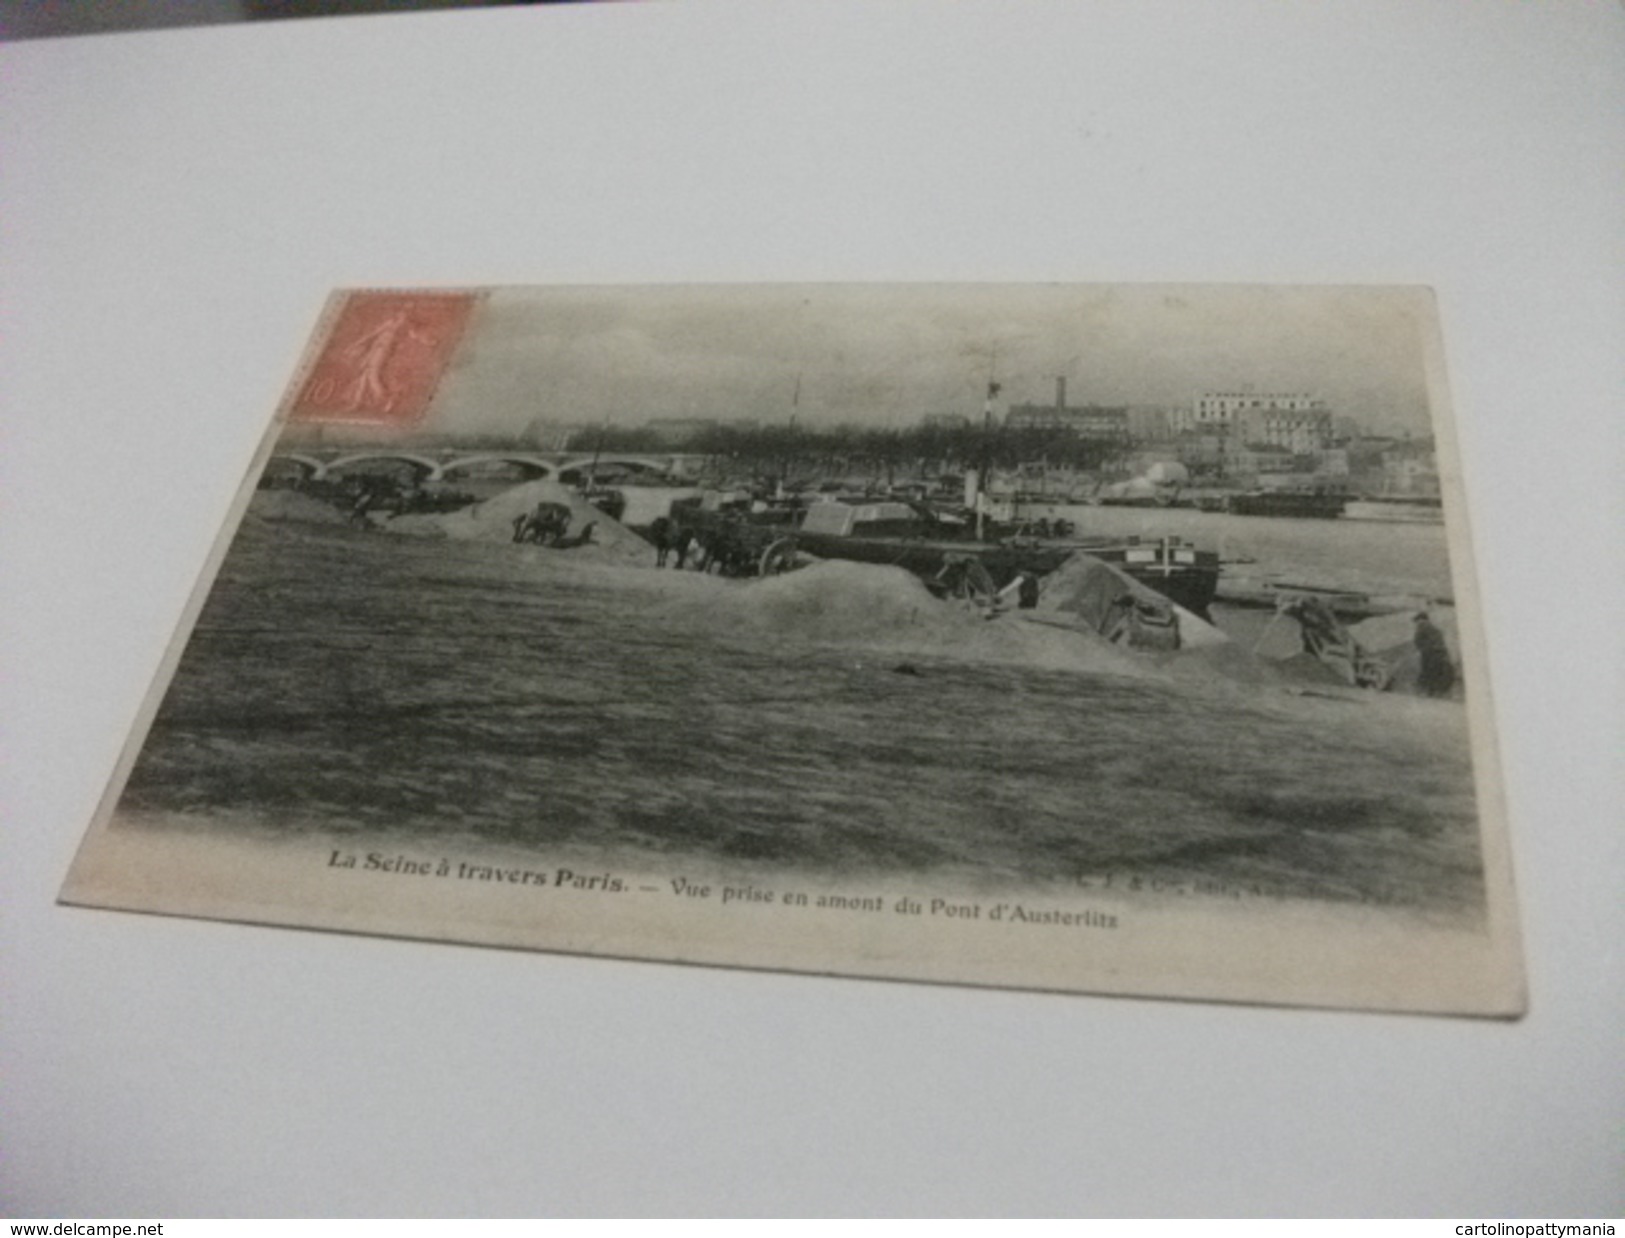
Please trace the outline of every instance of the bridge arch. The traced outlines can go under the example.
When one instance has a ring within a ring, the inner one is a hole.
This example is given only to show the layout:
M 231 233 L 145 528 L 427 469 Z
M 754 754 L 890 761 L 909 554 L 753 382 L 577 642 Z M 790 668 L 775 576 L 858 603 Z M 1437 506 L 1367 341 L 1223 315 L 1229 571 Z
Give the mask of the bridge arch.
M 440 466 L 432 459 L 410 453 L 386 451 L 367 451 L 348 454 L 329 461 L 316 476 L 325 477 L 350 470 L 360 465 L 378 462 L 397 462 L 405 464 L 414 470 L 420 481 L 437 476 Z
M 485 453 L 456 458 L 442 462 L 434 476 L 440 478 L 472 468 L 484 465 L 504 464 L 516 467 L 529 473 L 532 479 L 554 477 L 560 469 L 557 464 L 532 455 L 511 453 Z
M 267 462 L 265 470 L 266 474 L 272 474 L 274 470 L 291 470 L 297 472 L 301 479 L 308 480 L 322 476 L 326 468 L 325 462 L 312 456 L 297 452 L 277 452 Z
M 598 456 L 584 455 L 563 459 L 557 466 L 557 475 L 562 480 L 573 480 L 586 477 L 591 470 L 633 469 L 637 471 L 663 473 L 670 472 L 672 462 L 669 458 L 621 453 L 605 453 Z

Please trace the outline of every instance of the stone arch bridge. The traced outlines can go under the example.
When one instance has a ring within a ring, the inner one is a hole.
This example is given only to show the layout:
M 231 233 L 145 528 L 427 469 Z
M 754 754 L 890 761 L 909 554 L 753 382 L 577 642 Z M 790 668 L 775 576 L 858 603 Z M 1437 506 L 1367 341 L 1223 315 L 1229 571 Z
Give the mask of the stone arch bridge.
M 458 475 L 505 465 L 530 479 L 552 479 L 567 483 L 584 479 L 591 471 L 608 472 L 628 471 L 677 477 L 693 477 L 704 457 L 686 454 L 670 455 L 630 453 L 587 454 L 510 451 L 456 452 L 428 452 L 374 448 L 343 451 L 283 451 L 273 454 L 266 469 L 294 473 L 304 480 L 329 480 L 360 472 L 374 471 L 380 466 L 404 466 L 422 483 L 455 480 Z

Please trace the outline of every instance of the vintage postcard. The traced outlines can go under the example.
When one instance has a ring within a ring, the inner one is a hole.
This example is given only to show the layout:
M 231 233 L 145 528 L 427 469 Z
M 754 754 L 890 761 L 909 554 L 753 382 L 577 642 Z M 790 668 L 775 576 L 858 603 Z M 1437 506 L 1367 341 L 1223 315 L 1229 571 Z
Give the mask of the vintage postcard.
M 738 285 L 346 291 L 330 298 L 61 897 L 69 904 L 653 960 L 1064 991 L 1509 1016 L 1525 1009 L 1522 963 L 1469 543 L 1433 296 L 1417 288 L 998 285 Z

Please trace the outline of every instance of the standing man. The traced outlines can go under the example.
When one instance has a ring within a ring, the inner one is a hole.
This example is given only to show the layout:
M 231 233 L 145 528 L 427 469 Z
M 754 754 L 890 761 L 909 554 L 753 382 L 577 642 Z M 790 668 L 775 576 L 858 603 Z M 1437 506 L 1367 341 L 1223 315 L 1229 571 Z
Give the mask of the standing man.
M 1040 597 L 1040 584 L 1037 576 L 1034 572 L 1024 570 L 1019 574 L 1018 609 L 1032 609 L 1037 607 Z
M 1449 694 L 1456 681 L 1456 673 L 1443 633 L 1431 620 L 1427 612 L 1421 611 L 1414 616 L 1414 642 L 1420 654 L 1420 670 L 1418 684 L 1425 695 L 1432 697 L 1441 697 Z

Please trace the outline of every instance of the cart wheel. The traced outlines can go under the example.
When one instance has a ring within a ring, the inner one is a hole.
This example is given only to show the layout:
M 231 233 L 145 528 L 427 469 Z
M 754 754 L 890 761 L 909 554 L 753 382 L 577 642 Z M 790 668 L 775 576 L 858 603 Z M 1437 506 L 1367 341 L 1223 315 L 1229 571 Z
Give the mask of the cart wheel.
M 758 564 L 758 575 L 764 577 L 781 574 L 794 569 L 796 565 L 797 553 L 795 542 L 790 538 L 780 538 L 769 544 L 760 557 Z

